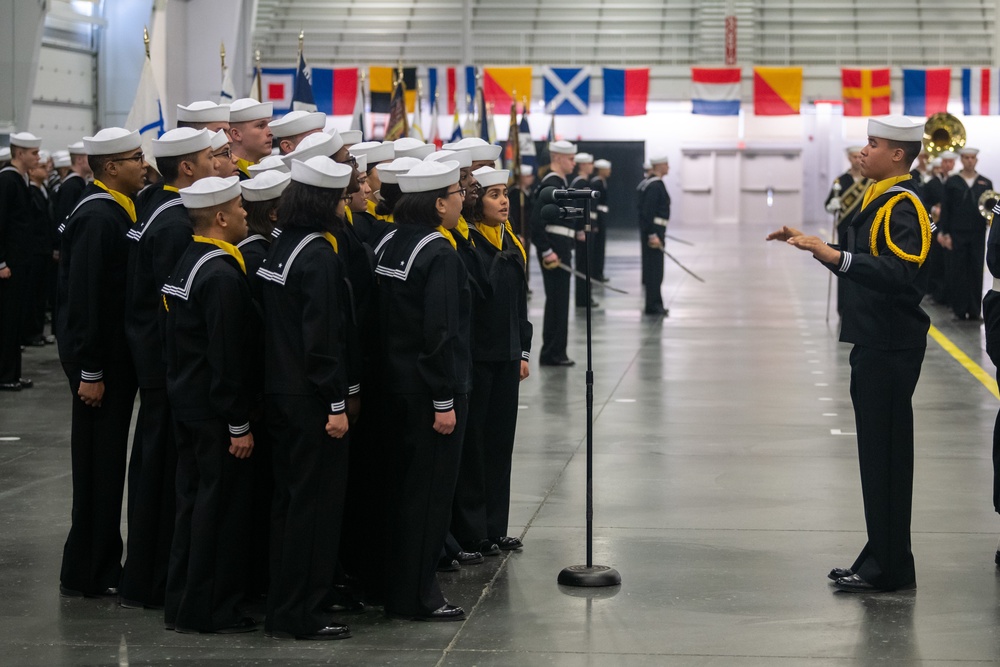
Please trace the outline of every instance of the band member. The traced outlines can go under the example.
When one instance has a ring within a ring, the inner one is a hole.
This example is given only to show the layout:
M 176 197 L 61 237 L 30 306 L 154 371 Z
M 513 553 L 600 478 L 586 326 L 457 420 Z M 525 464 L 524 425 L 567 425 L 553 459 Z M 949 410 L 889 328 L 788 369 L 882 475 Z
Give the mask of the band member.
M 396 224 L 378 248 L 379 322 L 385 348 L 382 385 L 389 392 L 388 409 L 393 418 L 389 460 L 394 465 L 385 488 L 390 494 L 389 545 L 387 551 L 385 612 L 418 620 L 447 621 L 464 619 L 464 609 L 447 603 L 438 584 L 436 570 L 448 530 L 467 416 L 471 364 L 469 354 L 470 290 L 467 273 L 452 241 L 436 230 L 453 230 L 458 223 L 463 201 L 459 164 L 454 161 L 425 161 L 398 177 L 403 194 L 395 209 Z
M 164 333 L 167 393 L 176 423 L 177 472 L 176 477 L 177 499 L 176 527 L 172 545 L 165 622 L 178 632 L 227 634 L 254 631 L 256 621 L 242 614 L 239 606 L 244 596 L 251 517 L 253 436 L 249 426 L 260 370 L 251 363 L 259 322 L 247 282 L 243 259 L 235 244 L 245 238 L 247 230 L 238 177 L 206 177 L 179 191 L 192 223 L 193 237 L 163 287 L 165 318 Z
M 850 568 L 835 568 L 828 574 L 838 591 L 866 593 L 914 588 L 916 579 L 910 539 L 913 469 L 913 425 L 912 398 L 924 355 L 930 319 L 920 306 L 926 280 L 922 267 L 930 245 L 930 223 L 908 171 L 921 146 L 923 122 L 915 123 L 900 115 L 868 120 L 869 142 L 860 154 L 862 175 L 875 181 L 866 192 L 861 206 L 848 222 L 847 246 L 836 247 L 786 226 L 768 236 L 768 240 L 780 240 L 807 251 L 847 282 L 840 341 L 854 344 L 851 354 L 851 394 L 856 417 L 861 478 L 868 541 Z M 891 213 L 891 226 L 882 224 Z
M 645 293 L 645 314 L 665 317 L 670 313 L 663 305 L 661 290 L 664 273 L 663 266 L 666 228 L 670 217 L 670 198 L 663 180 L 669 171 L 668 159 L 664 156 L 650 159 L 652 175 L 639 185 L 639 220 L 642 266 L 642 281 Z
M 612 172 L 612 163 L 605 159 L 599 159 L 594 161 L 595 174 L 590 183 L 590 188 L 599 193 L 599 198 L 594 202 L 591 217 L 591 223 L 595 228 L 592 251 L 593 255 L 592 275 L 600 282 L 607 282 L 605 267 L 607 227 L 610 222 L 610 206 L 608 200 L 607 182 Z
M 305 137 L 315 133 L 322 132 L 326 124 L 326 114 L 321 112 L 313 112 L 302 110 L 293 110 L 279 119 L 273 120 L 268 124 L 281 155 L 286 155 L 294 151 L 299 144 Z
M 248 167 L 271 154 L 273 137 L 269 124 L 273 111 L 272 102 L 259 102 L 251 98 L 243 98 L 234 101 L 229 108 L 229 129 L 230 149 L 236 160 L 236 166 L 241 180 L 250 178 Z
M 969 320 L 976 321 L 980 320 L 985 244 L 985 221 L 979 211 L 978 204 L 980 195 L 993 188 L 992 181 L 976 171 L 978 148 L 965 147 L 959 150 L 963 169 L 946 180 L 941 204 L 939 224 L 939 238 L 942 246 L 949 251 L 948 263 L 950 295 L 949 301 L 956 320 Z
M 476 248 L 488 269 L 490 289 L 473 310 L 472 328 L 473 390 L 469 400 L 469 419 L 462 451 L 462 465 L 459 476 L 452 521 L 452 532 L 466 551 L 488 553 L 494 544 L 501 550 L 521 549 L 521 539 L 507 535 L 509 510 L 511 461 L 516 427 L 519 383 L 527 377 L 532 328 L 527 316 L 525 271 L 527 258 L 507 219 L 509 204 L 507 193 L 508 171 L 482 167 L 473 173 L 483 190 L 474 210 L 472 234 Z
M 147 195 L 144 207 L 137 212 L 137 222 L 127 235 L 130 247 L 127 272 L 125 326 L 129 346 L 135 365 L 141 399 L 129 465 L 127 514 L 129 527 L 128 551 L 120 586 L 121 605 L 127 607 L 161 607 L 164 603 L 168 558 L 174 527 L 177 460 L 173 416 L 170 409 L 166 387 L 167 371 L 163 355 L 164 343 L 160 319 L 163 308 L 162 289 L 192 239 L 191 222 L 178 190 L 217 174 L 217 164 L 211 149 L 212 132 L 188 127 L 169 131 L 153 142 L 152 151 L 164 178 L 163 184 Z
M 838 243 L 842 245 L 846 242 L 846 236 L 847 230 L 846 223 L 849 218 L 860 205 L 865 191 L 869 185 L 869 180 L 861 175 L 860 164 L 860 153 L 863 146 L 851 146 L 846 150 L 850 165 L 849 170 L 838 177 L 836 182 L 840 185 L 840 192 L 838 196 L 834 188 L 831 189 L 825 202 L 826 209 L 830 214 L 839 213 L 837 232 Z M 842 314 L 843 302 L 843 290 L 842 281 L 837 280 L 837 304 L 838 314 Z
M 578 153 L 573 157 L 577 172 L 569 186 L 574 189 L 585 189 L 590 187 L 590 179 L 594 169 L 594 155 L 587 153 Z M 580 273 L 586 275 L 588 262 L 588 258 L 585 228 L 587 221 L 577 220 L 576 243 L 575 252 L 576 268 Z M 579 308 L 585 308 L 587 304 L 587 285 L 585 279 L 577 276 L 575 282 L 575 305 Z M 591 306 L 595 307 L 598 305 L 596 301 L 591 298 Z M 593 247 L 593 231 L 590 242 Z
M 944 151 L 930 161 L 930 174 L 923 183 L 921 191 L 921 199 L 933 222 L 940 222 L 941 214 L 941 206 L 945 193 L 945 183 L 951 176 L 958 154 L 951 151 Z M 945 242 L 938 224 L 932 232 L 933 242 L 927 260 L 928 292 L 937 304 L 948 304 L 951 294 L 948 265 L 950 258 L 943 244 Z
M 266 631 L 276 638 L 326 640 L 350 637 L 349 627 L 334 622 L 324 610 L 333 583 L 344 503 L 348 461 L 348 430 L 347 401 L 352 380 L 348 373 L 347 328 L 352 316 L 346 266 L 339 254 L 335 233 L 344 226 L 345 192 L 355 171 L 322 155 L 304 161 L 294 160 L 291 165 L 291 182 L 281 196 L 278 211 L 282 232 L 273 243 L 258 274 L 264 279 L 265 381 L 269 434 L 274 444 L 275 491 L 271 531 L 271 572 Z
M 33 386 L 32 380 L 21 377 L 21 348 L 24 320 L 20 315 L 31 298 L 29 290 L 36 212 L 31 196 L 28 173 L 38 165 L 41 139 L 27 132 L 11 134 L 11 163 L 0 172 L 0 313 L 4 313 L 0 320 L 0 391 L 18 391 Z
M 122 544 L 120 521 L 129 431 L 137 383 L 125 331 L 126 273 L 129 249 L 126 235 L 137 218 L 131 197 L 142 188 L 146 169 L 139 132 L 109 127 L 83 140 L 95 178 L 65 225 L 60 254 L 58 344 L 60 357 L 73 397 L 71 441 L 73 480 L 72 522 L 63 553 L 60 592 L 67 596 L 116 595 L 121 573 Z
M 568 321 L 570 282 L 570 274 L 559 269 L 560 264 L 572 267 L 572 251 L 576 234 L 575 229 L 564 224 L 558 217 L 558 209 L 551 200 L 551 192 L 557 189 L 565 189 L 568 185 L 567 176 L 572 172 L 574 155 L 577 151 L 575 144 L 562 140 L 549 143 L 550 170 L 540 182 L 531 215 L 532 241 L 535 245 L 541 267 L 546 299 L 544 308 L 543 331 L 543 343 L 538 363 L 547 366 L 571 366 L 576 363 L 567 356 Z

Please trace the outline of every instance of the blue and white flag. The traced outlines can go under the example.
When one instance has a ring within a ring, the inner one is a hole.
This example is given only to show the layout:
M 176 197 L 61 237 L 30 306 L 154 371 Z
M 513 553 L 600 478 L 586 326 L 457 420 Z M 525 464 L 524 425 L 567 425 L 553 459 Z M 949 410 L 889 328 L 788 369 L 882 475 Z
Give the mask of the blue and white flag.
M 576 68 L 563 68 L 543 67 L 545 107 L 547 112 L 554 115 L 586 115 L 589 109 L 590 89 L 590 71 L 588 67 Z
M 132 130 L 138 130 L 142 139 L 142 148 L 149 162 L 152 158 L 152 141 L 160 137 L 165 132 L 165 125 L 161 106 L 159 89 L 155 80 L 150 60 L 147 56 L 145 60 L 136 94 L 131 110 L 125 122 L 125 129 Z
M 316 111 L 317 109 L 314 99 L 311 80 L 311 73 L 304 60 L 304 56 L 300 51 L 292 97 L 292 110 Z
M 231 104 L 236 98 L 235 86 L 232 78 L 231 69 L 227 67 L 224 74 L 219 103 L 222 104 Z

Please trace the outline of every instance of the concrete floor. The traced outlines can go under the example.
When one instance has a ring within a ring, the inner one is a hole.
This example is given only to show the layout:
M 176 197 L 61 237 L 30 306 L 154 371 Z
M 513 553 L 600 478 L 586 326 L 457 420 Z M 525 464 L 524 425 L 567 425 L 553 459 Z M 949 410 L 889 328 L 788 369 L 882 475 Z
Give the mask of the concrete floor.
M 585 560 L 584 329 L 581 310 L 572 314 L 570 355 L 580 363 L 573 369 L 533 368 L 523 385 L 513 484 L 511 534 L 524 536 L 525 550 L 442 577 L 448 598 L 470 612 L 462 624 L 423 624 L 386 619 L 375 611 L 348 619 L 355 637 L 341 642 L 274 642 L 261 635 L 195 636 L 164 632 L 159 612 L 120 609 L 111 601 L 64 599 L 58 596 L 58 569 L 70 513 L 69 393 L 52 347 L 26 352 L 24 366 L 37 388 L 0 398 L 0 665 L 545 665 L 560 666 L 747 665 L 965 664 L 1000 661 L 1000 577 L 992 560 L 1000 527 L 992 507 L 991 432 L 1000 402 L 940 345 L 931 340 L 914 401 L 917 435 L 913 527 L 919 589 L 907 593 L 859 596 L 834 593 L 824 575 L 832 566 L 849 566 L 865 539 L 848 382 L 848 346 L 837 343 L 836 324 L 825 323 L 827 273 L 802 251 L 762 241 L 768 228 L 752 225 L 703 227 L 688 225 L 670 229 L 697 246 L 672 245 L 670 251 L 709 281 L 698 283 L 668 263 L 664 292 L 671 316 L 661 322 L 642 317 L 634 234 L 621 234 L 609 246 L 609 276 L 632 294 L 595 293 L 602 306 L 595 314 L 595 562 L 618 568 L 624 584 L 610 589 L 566 589 L 555 583 L 559 569 Z M 980 325 L 951 322 L 948 311 L 929 305 L 936 327 L 991 375 Z M 535 268 L 535 349 L 540 347 L 543 295 Z

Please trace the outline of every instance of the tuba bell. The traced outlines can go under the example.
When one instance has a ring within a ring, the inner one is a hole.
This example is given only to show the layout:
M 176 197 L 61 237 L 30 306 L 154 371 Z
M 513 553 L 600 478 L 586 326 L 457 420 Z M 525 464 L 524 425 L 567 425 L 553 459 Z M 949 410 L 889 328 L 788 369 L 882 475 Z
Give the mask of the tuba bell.
M 931 159 L 946 151 L 956 152 L 966 144 L 966 131 L 959 118 L 944 112 L 931 115 L 925 123 L 922 142 L 925 150 Z
M 978 201 L 978 209 L 982 217 L 991 225 L 994 214 L 994 209 L 1000 201 L 1000 193 L 992 189 L 983 192 Z

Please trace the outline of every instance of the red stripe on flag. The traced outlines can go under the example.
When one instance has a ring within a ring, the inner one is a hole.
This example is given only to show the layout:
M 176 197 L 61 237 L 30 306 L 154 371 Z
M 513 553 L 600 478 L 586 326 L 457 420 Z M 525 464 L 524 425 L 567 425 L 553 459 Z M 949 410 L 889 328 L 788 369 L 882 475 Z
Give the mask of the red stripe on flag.
M 990 98 L 991 72 L 990 68 L 982 68 L 981 72 L 980 111 L 981 115 L 990 115 L 989 106 L 992 101 Z
M 333 96 L 332 115 L 353 115 L 357 93 L 357 84 L 358 72 L 357 68 L 338 68 L 333 70 L 333 80 L 332 84 Z
M 925 86 L 926 104 L 925 112 L 928 116 L 938 112 L 947 112 L 947 106 L 950 89 L 951 75 L 950 68 L 926 69 L 926 82 Z
M 450 115 L 455 113 L 456 98 L 456 90 L 457 86 L 456 79 L 456 70 L 453 66 L 446 69 L 447 83 L 447 91 L 448 95 L 447 108 L 447 113 Z
M 741 82 L 741 68 L 692 68 L 692 81 L 695 83 L 729 84 Z
M 637 115 L 645 115 L 649 89 L 649 69 L 643 68 L 639 69 L 627 69 L 624 76 L 625 92 L 624 115 L 628 116 Z

